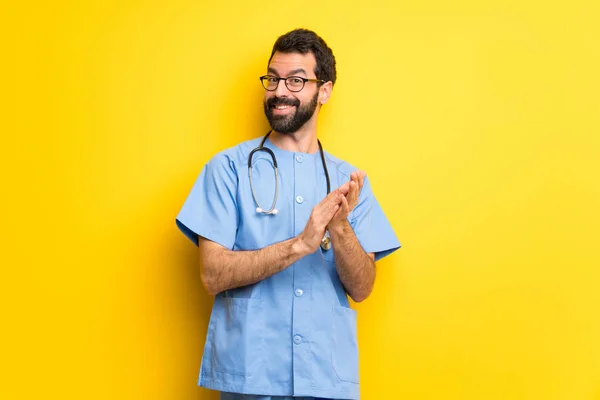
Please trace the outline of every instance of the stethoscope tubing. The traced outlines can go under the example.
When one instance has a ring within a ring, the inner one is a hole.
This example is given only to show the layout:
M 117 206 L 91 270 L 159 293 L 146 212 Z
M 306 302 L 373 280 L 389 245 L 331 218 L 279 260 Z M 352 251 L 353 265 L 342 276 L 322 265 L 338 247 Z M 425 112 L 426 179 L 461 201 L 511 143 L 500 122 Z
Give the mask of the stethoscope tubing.
M 259 213 L 271 215 L 277 214 L 278 210 L 276 208 L 275 209 L 278 197 L 278 168 L 276 156 L 271 149 L 264 147 L 265 142 L 272 131 L 271 129 L 263 138 L 259 146 L 251 151 L 248 158 L 248 167 L 251 192 L 255 203 L 257 207 L 256 210 Z M 269 210 L 266 210 L 261 207 L 256 196 L 253 186 L 252 179 L 252 160 L 255 152 L 265 151 L 269 154 L 273 162 L 275 178 L 275 194 L 273 202 Z M 319 140 L 317 139 L 320 154 L 327 185 L 327 195 L 330 195 L 330 179 L 327 167 L 323 148 Z M 331 248 L 330 240 L 328 232 L 326 231 L 321 243 L 321 247 L 325 250 Z

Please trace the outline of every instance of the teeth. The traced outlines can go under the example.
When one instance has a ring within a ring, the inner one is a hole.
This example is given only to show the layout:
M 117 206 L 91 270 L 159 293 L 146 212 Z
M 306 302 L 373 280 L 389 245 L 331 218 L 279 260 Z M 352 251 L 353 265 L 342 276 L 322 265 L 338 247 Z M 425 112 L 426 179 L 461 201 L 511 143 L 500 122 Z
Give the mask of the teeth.
M 283 110 L 289 108 L 289 106 L 287 105 L 278 105 L 274 107 L 279 110 Z

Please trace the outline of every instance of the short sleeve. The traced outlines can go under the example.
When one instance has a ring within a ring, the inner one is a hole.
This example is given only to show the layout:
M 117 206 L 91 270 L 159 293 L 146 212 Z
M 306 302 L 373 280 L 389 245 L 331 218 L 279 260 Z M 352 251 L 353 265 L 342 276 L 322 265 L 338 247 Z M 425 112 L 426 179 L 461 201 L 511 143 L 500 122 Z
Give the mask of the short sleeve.
M 351 217 L 351 225 L 360 244 L 367 253 L 374 253 L 376 261 L 390 254 L 401 247 L 391 225 L 373 194 L 368 176 L 365 180 L 359 196 L 359 202 L 353 211 Z
M 198 245 L 198 235 L 217 243 L 229 249 L 233 249 L 238 225 L 238 216 L 236 198 L 238 179 L 233 161 L 226 155 L 222 153 L 212 158 L 202 170 L 176 219 L 176 223 L 179 228 L 194 244 Z

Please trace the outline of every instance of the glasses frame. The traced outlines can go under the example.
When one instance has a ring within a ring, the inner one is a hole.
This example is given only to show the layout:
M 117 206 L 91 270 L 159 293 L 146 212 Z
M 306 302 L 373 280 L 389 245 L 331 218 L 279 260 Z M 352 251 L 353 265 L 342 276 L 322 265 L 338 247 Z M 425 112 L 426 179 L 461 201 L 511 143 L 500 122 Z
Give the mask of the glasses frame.
M 322 84 L 327 83 L 323 80 L 319 79 L 312 79 L 306 78 L 299 76 L 279 77 L 272 75 L 267 75 L 262 76 L 259 78 L 264 89 L 268 91 L 276 91 L 281 80 L 283 80 L 287 89 L 291 92 L 295 92 L 296 93 L 302 91 L 305 86 L 306 82 L 317 82 L 318 84 Z M 297 90 L 291 88 L 288 84 L 288 79 L 299 79 L 303 81 L 302 87 Z M 265 85 L 264 79 L 271 78 L 277 79 L 277 85 L 272 89 L 268 89 Z

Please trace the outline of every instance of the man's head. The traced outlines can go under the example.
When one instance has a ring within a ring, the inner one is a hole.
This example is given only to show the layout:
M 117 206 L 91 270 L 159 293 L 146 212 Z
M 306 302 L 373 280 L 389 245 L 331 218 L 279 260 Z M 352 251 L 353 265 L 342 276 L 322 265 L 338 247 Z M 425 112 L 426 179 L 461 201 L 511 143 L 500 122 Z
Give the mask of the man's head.
M 311 31 L 303 29 L 296 29 L 278 38 L 273 47 L 266 76 L 262 80 L 266 90 L 264 100 L 264 110 L 271 127 L 277 132 L 290 134 L 296 132 L 309 121 L 316 117 L 316 110 L 328 101 L 333 86 L 336 80 L 336 63 L 332 52 L 323 39 Z M 276 78 L 289 78 L 286 80 L 280 80 Z

